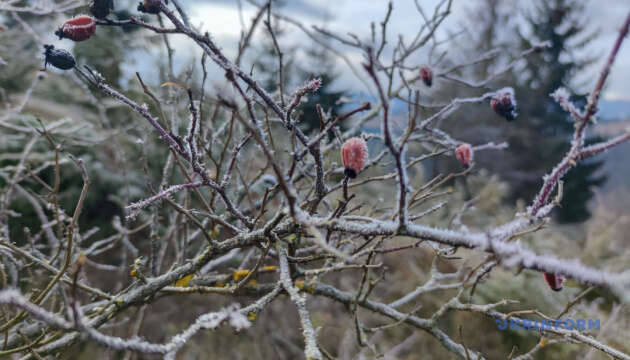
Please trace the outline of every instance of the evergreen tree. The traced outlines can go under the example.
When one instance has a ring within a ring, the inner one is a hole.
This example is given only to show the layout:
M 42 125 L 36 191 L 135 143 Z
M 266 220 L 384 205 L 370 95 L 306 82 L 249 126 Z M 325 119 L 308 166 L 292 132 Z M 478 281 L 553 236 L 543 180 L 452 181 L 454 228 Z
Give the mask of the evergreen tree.
M 339 102 L 345 91 L 336 91 L 333 89 L 335 79 L 337 75 L 334 70 L 334 61 L 330 58 L 330 54 L 324 50 L 313 47 L 307 51 L 308 59 L 307 66 L 299 69 L 303 78 L 321 78 L 322 84 L 319 90 L 315 94 L 310 94 L 306 103 L 301 106 L 302 115 L 301 120 L 302 128 L 306 133 L 320 130 L 320 121 L 317 112 L 316 107 L 319 103 L 324 112 L 328 112 L 333 118 L 339 114 L 343 105 Z M 339 127 L 344 128 L 343 122 Z
M 588 66 L 594 59 L 578 60 L 574 53 L 594 39 L 592 34 L 583 25 L 587 23 L 582 0 L 537 0 L 534 4 L 534 9 L 526 18 L 530 31 L 529 35 L 519 32 L 523 49 L 530 48 L 532 41 L 549 41 L 551 45 L 548 49 L 529 57 L 525 69 L 514 73 L 515 81 L 518 85 L 516 93 L 519 101 L 519 121 L 514 122 L 514 127 L 509 136 L 511 151 L 517 153 L 515 166 L 520 174 L 526 173 L 530 176 L 515 179 L 514 196 L 529 199 L 535 195 L 540 186 L 542 175 L 563 156 L 569 147 L 567 140 L 573 132 L 573 119 L 548 95 L 562 86 L 576 93 L 576 76 Z M 588 161 L 580 165 L 566 175 L 562 206 L 557 211 L 557 220 L 563 222 L 583 221 L 590 216 L 587 206 L 593 195 L 592 187 L 602 185 L 606 178 L 595 175 L 603 161 Z M 585 100 L 585 96 L 576 96 L 571 100 L 582 105 Z
M 495 79 L 489 85 L 492 90 L 507 86 L 514 87 L 518 104 L 516 121 L 508 122 L 492 113 L 488 106 L 471 110 L 453 126 L 466 129 L 459 131 L 460 140 L 476 142 L 485 141 L 508 141 L 509 148 L 501 152 L 487 152 L 477 159 L 477 165 L 500 175 L 502 179 L 511 184 L 511 202 L 520 199 L 529 201 L 535 197 L 542 183 L 542 178 L 561 158 L 569 148 L 569 140 L 573 132 L 574 120 L 548 95 L 563 86 L 576 95 L 570 99 L 579 106 L 583 106 L 586 100 L 580 92 L 590 90 L 580 83 L 580 77 L 596 59 L 575 54 L 593 40 L 595 32 L 584 26 L 590 23 L 584 9 L 585 0 L 536 0 L 529 3 L 492 0 L 478 0 L 476 8 L 468 9 L 472 15 L 468 23 L 470 41 L 461 45 L 463 52 L 484 52 L 499 48 L 509 48 L 506 54 L 520 52 L 512 44 L 517 43 L 520 50 L 530 49 L 533 43 L 549 41 L 551 45 L 548 49 L 528 56 L 521 66 Z M 562 206 L 556 209 L 556 219 L 561 222 L 583 221 L 589 217 L 588 202 L 593 196 L 592 188 L 603 184 L 606 178 L 597 174 L 598 169 L 603 165 L 602 161 L 587 160 L 572 170 L 565 176 Z M 494 61 L 479 63 L 469 69 L 477 79 L 483 79 L 511 60 L 508 55 L 502 55 Z M 521 18 L 516 16 L 514 8 L 519 6 L 527 8 Z M 456 90 L 459 97 L 461 90 L 448 87 L 444 90 L 451 94 Z
M 300 116 L 299 120 L 301 129 L 307 133 L 320 130 L 320 121 L 315 107 L 319 104 L 324 111 L 333 117 L 340 114 L 342 106 L 340 99 L 345 95 L 344 91 L 334 90 L 336 76 L 334 60 L 329 53 L 319 45 L 315 44 L 309 47 L 302 53 L 298 52 L 297 48 L 281 40 L 287 31 L 277 23 L 272 23 L 274 33 L 280 44 L 283 55 L 283 77 L 285 89 L 285 94 L 290 94 L 292 89 L 311 79 L 321 78 L 322 84 L 319 90 L 315 93 L 307 95 L 306 102 L 300 105 L 296 115 Z M 278 90 L 278 60 L 275 47 L 269 33 L 265 32 L 254 66 L 257 71 L 256 75 L 262 82 L 267 90 L 272 93 Z M 282 7 L 285 2 L 278 1 L 273 3 L 275 7 Z M 344 128 L 343 122 L 339 127 Z

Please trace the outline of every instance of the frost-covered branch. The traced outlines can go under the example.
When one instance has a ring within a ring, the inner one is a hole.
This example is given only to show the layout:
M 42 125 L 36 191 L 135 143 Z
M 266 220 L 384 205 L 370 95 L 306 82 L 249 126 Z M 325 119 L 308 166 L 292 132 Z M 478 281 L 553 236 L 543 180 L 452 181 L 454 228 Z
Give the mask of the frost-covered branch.
M 279 258 L 280 276 L 283 287 L 289 294 L 292 300 L 297 307 L 302 327 L 302 331 L 305 341 L 305 347 L 304 354 L 307 359 L 324 359 L 317 345 L 316 333 L 313 327 L 310 319 L 310 315 L 306 307 L 306 298 L 298 293 L 298 290 L 292 282 L 287 259 L 284 253 L 287 250 L 279 244 L 276 247 Z

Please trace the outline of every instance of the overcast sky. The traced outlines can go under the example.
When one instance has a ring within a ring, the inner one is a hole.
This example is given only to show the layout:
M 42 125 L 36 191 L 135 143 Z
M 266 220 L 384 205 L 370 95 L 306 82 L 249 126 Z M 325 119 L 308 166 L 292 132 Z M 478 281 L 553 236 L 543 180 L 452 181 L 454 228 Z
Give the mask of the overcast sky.
M 286 5 L 281 9 L 282 13 L 292 16 L 308 26 L 314 24 L 326 27 L 341 35 L 352 32 L 365 39 L 370 35 L 370 21 L 381 22 L 387 6 L 387 0 L 286 0 Z M 241 22 L 236 0 L 189 0 L 184 2 L 190 13 L 192 22 L 211 34 L 228 55 L 232 55 L 241 30 Z M 588 0 L 587 5 L 587 14 L 591 19 L 590 24 L 599 28 L 599 38 L 584 51 L 590 54 L 599 55 L 600 59 L 598 65 L 593 67 L 592 72 L 597 72 L 613 44 L 619 27 L 630 10 L 630 0 Z M 619 53 L 604 95 L 607 100 L 630 100 L 630 44 L 626 43 Z M 394 0 L 394 9 L 389 30 L 389 34 L 403 34 L 407 39 L 413 36 L 423 22 L 414 5 L 414 0 Z M 443 24 L 439 36 L 444 36 L 447 31 L 456 31 L 460 29 L 465 18 L 470 15 L 467 11 L 477 0 L 454 0 L 452 14 Z M 304 35 L 294 27 L 289 27 L 289 35 L 281 39 L 287 46 L 298 41 L 304 41 Z M 362 56 L 343 45 L 332 43 L 336 48 L 348 55 L 355 64 L 360 64 Z M 255 12 L 255 8 L 242 0 L 242 18 L 248 25 Z M 190 53 L 194 49 L 191 43 L 180 37 L 175 45 L 181 54 Z M 341 72 L 347 74 L 340 79 L 344 87 L 359 87 L 358 81 L 346 71 Z M 419 0 L 429 15 L 439 0 Z M 595 76 L 585 77 L 591 79 L 589 88 L 595 81 Z M 510 7 L 513 0 L 505 0 Z M 515 1 L 522 6 L 523 2 Z M 339 67 L 345 66 L 340 63 Z

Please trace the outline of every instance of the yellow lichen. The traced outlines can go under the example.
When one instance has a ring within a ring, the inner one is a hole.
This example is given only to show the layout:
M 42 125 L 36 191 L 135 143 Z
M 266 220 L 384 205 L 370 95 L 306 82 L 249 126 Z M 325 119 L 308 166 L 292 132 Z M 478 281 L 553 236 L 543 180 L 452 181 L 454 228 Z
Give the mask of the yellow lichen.
M 314 285 L 309 285 L 305 283 L 306 282 L 302 280 L 298 280 L 293 284 L 301 291 L 305 291 L 309 293 L 313 293 L 315 289 Z
M 240 269 L 242 270 L 238 270 L 233 273 L 233 277 L 234 281 L 238 281 L 242 278 L 246 276 L 250 273 L 250 271 L 245 269 Z
M 257 314 L 253 312 L 249 312 L 247 317 L 249 321 L 253 321 L 256 320 L 257 316 Z
M 225 287 L 226 285 L 225 283 L 218 281 L 220 282 L 216 282 L 215 286 L 221 288 Z
M 218 238 L 218 237 L 220 233 L 220 225 L 215 225 L 211 233 L 211 237 L 214 239 Z
M 178 287 L 187 287 L 191 280 L 192 280 L 193 276 L 192 274 L 189 274 L 176 281 L 175 286 Z
M 548 339 L 544 337 L 541 337 L 540 341 L 539 342 L 540 347 L 545 347 L 547 345 L 548 341 Z
M 137 271 L 136 269 L 132 269 L 130 272 L 130 275 L 134 277 L 137 275 Z
M 295 285 L 299 290 L 303 290 L 305 285 L 305 284 L 303 280 L 297 280 L 299 281 L 295 281 Z
M 249 281 L 247 285 L 250 286 L 257 286 L 259 283 L 254 279 L 253 279 Z
M 264 265 L 263 270 L 268 271 L 275 271 L 277 268 L 277 266 L 265 266 Z

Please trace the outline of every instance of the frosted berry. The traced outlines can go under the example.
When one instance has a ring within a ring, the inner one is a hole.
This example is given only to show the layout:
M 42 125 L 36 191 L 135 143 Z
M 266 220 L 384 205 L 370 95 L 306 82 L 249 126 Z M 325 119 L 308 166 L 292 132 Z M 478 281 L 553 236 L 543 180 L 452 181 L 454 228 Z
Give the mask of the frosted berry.
M 473 152 L 472 147 L 468 144 L 465 143 L 460 145 L 456 148 L 455 154 L 457 159 L 465 168 L 469 167 L 472 161 L 473 157 Z
M 561 291 L 563 287 L 563 283 L 564 283 L 566 279 L 563 275 L 559 274 L 554 274 L 543 272 L 543 275 L 550 288 L 555 291 Z
M 137 8 L 138 11 L 151 14 L 157 14 L 160 12 L 160 8 L 159 4 L 161 0 L 142 0 L 144 1 L 140 2 Z M 168 1 L 165 2 L 168 3 Z
M 433 79 L 433 71 L 428 66 L 424 66 L 420 68 L 420 77 L 425 85 L 429 87 L 433 86 L 432 85 Z
M 514 92 L 512 88 L 505 88 L 498 91 L 492 98 L 490 102 L 491 108 L 499 115 L 505 117 L 509 122 L 515 119 L 517 115 L 516 110 L 516 101 L 514 96 Z
M 73 18 L 66 21 L 55 33 L 60 39 L 65 38 L 75 41 L 83 41 L 88 39 L 94 34 L 96 29 L 96 25 L 93 18 L 86 16 L 78 16 Z
M 363 139 L 356 137 L 349 139 L 342 145 L 341 150 L 342 160 L 344 168 L 345 168 L 344 173 L 348 178 L 355 178 L 365 165 L 368 155 L 368 149 L 366 143 Z
M 89 9 L 92 15 L 98 19 L 105 19 L 110 13 L 113 10 L 114 6 L 113 0 L 92 0 Z
M 62 70 L 68 70 L 74 68 L 76 64 L 74 57 L 67 51 L 62 49 L 55 49 L 53 45 L 44 45 L 45 51 L 44 53 L 45 57 L 45 63 L 44 70 L 48 64 L 50 64 L 55 67 Z

